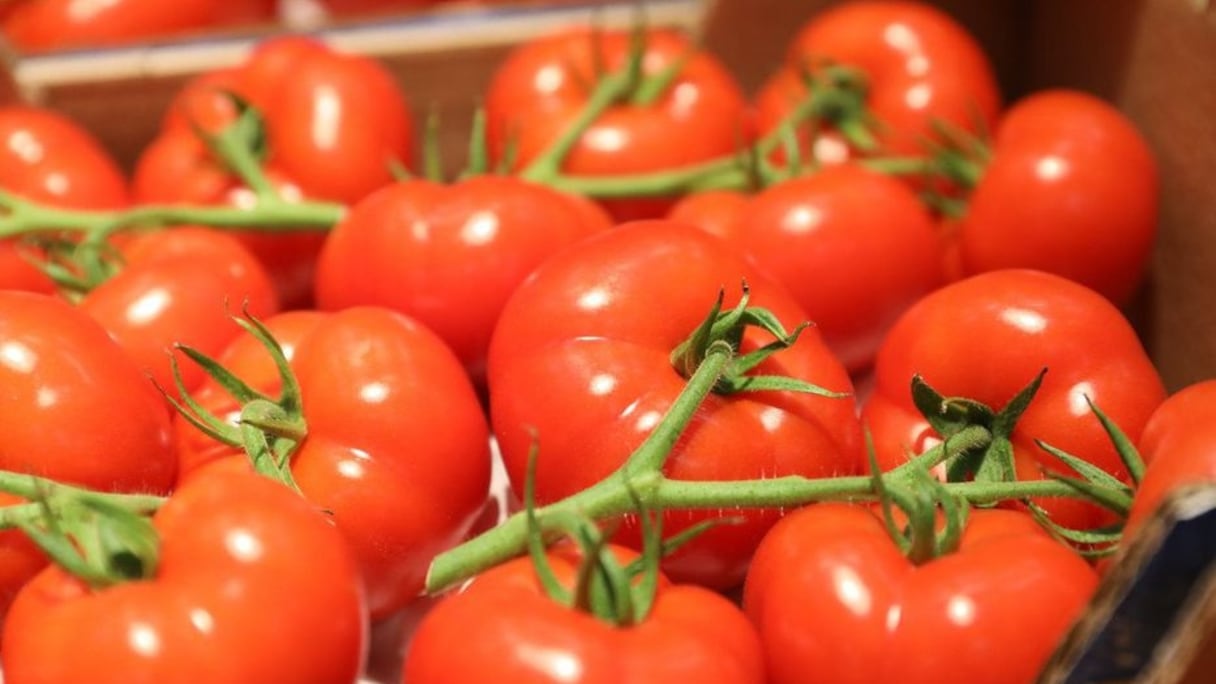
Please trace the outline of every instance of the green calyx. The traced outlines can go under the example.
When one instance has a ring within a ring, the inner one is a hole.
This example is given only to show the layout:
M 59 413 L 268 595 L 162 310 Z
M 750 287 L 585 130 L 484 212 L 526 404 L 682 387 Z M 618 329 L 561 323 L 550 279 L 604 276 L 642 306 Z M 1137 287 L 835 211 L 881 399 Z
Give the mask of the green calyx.
M 97 589 L 125 582 L 148 578 L 154 575 L 159 561 L 159 537 L 148 516 L 160 508 L 166 499 L 160 496 L 103 493 L 66 485 L 43 478 L 9 472 L 0 472 L 0 490 L 28 499 L 27 503 L 0 508 L 0 528 L 18 528 L 24 533 L 64 570 Z
M 722 310 L 725 293 L 721 291 L 710 313 L 690 336 L 671 352 L 672 366 L 685 378 L 691 377 L 704 360 L 711 346 L 716 343 L 724 343 L 737 352 L 741 349 L 745 332 L 750 327 L 757 327 L 768 333 L 774 340 L 759 348 L 736 356 L 715 385 L 714 391 L 721 394 L 731 394 L 739 392 L 784 390 L 804 392 L 837 398 L 847 395 L 830 391 L 807 382 L 783 376 L 749 375 L 751 371 L 774 354 L 795 344 L 806 324 L 800 325 L 792 332 L 787 332 L 776 316 L 766 309 L 748 306 L 751 291 L 744 281 L 740 300 L 735 307 L 726 311 Z
M 242 405 L 237 425 L 229 424 L 212 414 L 192 397 L 183 385 L 176 360 L 173 356 L 172 365 L 179 397 L 165 396 L 184 418 L 210 438 L 245 451 L 255 471 L 298 491 L 291 469 L 291 457 L 307 437 L 307 425 L 303 415 L 300 386 L 282 348 L 269 331 L 260 321 L 245 312 L 243 317 L 232 317 L 235 322 L 258 340 L 272 357 L 279 375 L 281 389 L 278 397 L 270 397 L 251 387 L 213 359 L 195 349 L 183 345 L 177 348 L 201 368 Z

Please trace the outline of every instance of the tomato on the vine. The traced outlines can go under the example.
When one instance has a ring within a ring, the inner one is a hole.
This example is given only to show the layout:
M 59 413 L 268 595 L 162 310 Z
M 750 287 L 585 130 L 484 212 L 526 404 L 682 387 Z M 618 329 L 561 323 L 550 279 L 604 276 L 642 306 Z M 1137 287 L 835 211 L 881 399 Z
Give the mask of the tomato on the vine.
M 596 683 L 628 682 L 632 684 L 671 682 L 688 676 L 716 684 L 758 684 L 765 681 L 759 641 L 747 618 L 725 597 L 695 585 L 674 585 L 660 578 L 652 609 L 641 622 L 619 627 L 557 602 L 544 592 L 531 558 L 523 557 L 505 563 L 477 576 L 465 590 L 445 598 L 422 620 L 407 649 L 403 681 L 412 684 L 487 681 L 510 683 L 574 681 Z M 548 559 L 553 572 L 563 585 L 573 586 L 580 558 L 568 545 L 549 550 Z M 613 548 L 619 557 L 630 558 L 628 550 Z
M 728 71 L 712 56 L 696 48 L 689 40 L 672 30 L 646 29 L 641 63 L 642 81 L 658 77 L 665 69 L 678 68 L 678 74 L 649 101 L 637 99 L 639 88 L 608 108 L 578 139 L 560 169 L 565 173 L 590 176 L 640 173 L 666 170 L 729 156 L 749 141 L 745 98 Z M 592 90 L 605 73 L 624 70 L 631 47 L 630 32 L 576 28 L 525 43 L 509 55 L 494 74 L 485 101 L 491 156 L 498 161 L 512 153 L 516 170 L 524 167 L 558 139 L 584 107 Z M 661 217 L 672 204 L 671 198 L 605 200 L 604 204 L 618 221 Z
M 286 200 L 308 197 L 352 204 L 393 180 L 390 169 L 393 163 L 409 164 L 413 153 L 412 117 L 407 99 L 385 67 L 368 57 L 340 53 L 306 37 L 280 37 L 260 43 L 246 61 L 236 67 L 202 75 L 182 89 L 166 115 L 160 135 L 145 149 L 137 164 L 134 179 L 135 198 L 151 203 L 227 204 L 252 207 L 258 198 L 214 156 L 195 128 L 212 135 L 236 120 L 238 109 L 230 94 L 243 98 L 261 113 L 265 137 L 262 164 L 271 183 Z M 268 233 L 254 231 L 241 236 L 274 276 L 284 306 L 295 308 L 311 302 L 314 266 L 325 236 L 317 233 Z
M 411 316 L 438 334 L 459 357 L 475 380 L 484 380 L 486 350 L 503 304 L 518 284 L 547 257 L 579 239 L 612 226 L 607 217 L 580 206 L 580 200 L 536 184 L 505 176 L 476 176 L 449 186 L 422 180 L 405 181 L 380 190 L 353 207 L 329 235 L 317 264 L 316 301 L 320 309 L 337 310 L 357 305 L 385 306 Z
M 1156 235 L 1159 182 L 1153 151 L 1130 120 L 1108 103 L 1082 92 L 1058 90 L 1036 93 L 1013 105 L 1000 121 L 977 182 L 967 198 L 965 212 L 953 228 L 962 275 L 1004 268 L 1032 268 L 1058 274 L 1086 285 L 1121 305 L 1127 303 L 1143 281 Z
M 278 311 L 278 301 L 272 282 L 259 262 L 236 238 L 205 227 L 183 227 L 141 235 L 123 247 L 123 265 L 118 273 L 88 292 L 78 305 L 106 328 L 112 338 L 132 356 L 158 386 L 168 389 L 175 385 L 169 360 L 174 344 L 186 344 L 208 354 L 217 354 L 239 332 L 229 321 L 230 314 L 242 309 L 262 318 Z M 204 377 L 200 368 L 183 364 L 180 370 L 184 387 L 193 389 Z
M 0 106 L 0 189 L 21 198 L 57 207 L 73 209 L 120 209 L 130 204 L 130 194 L 127 181 L 122 171 L 93 135 L 70 119 L 52 110 L 23 105 Z M 22 255 L 20 246 L 13 240 L 0 241 L 0 287 L 49 293 L 54 291 L 54 283 Z
M 815 324 L 831 349 L 852 372 L 869 366 L 886 330 L 908 306 L 944 282 L 940 241 L 933 219 L 912 190 L 897 180 L 852 164 L 834 167 L 774 184 L 747 201 L 739 201 L 726 194 L 690 195 L 671 214 L 692 214 L 698 201 L 726 205 L 708 214 L 704 228 L 725 238 L 776 281 L 785 286 Z
M 671 360 L 671 353 L 703 322 L 720 293 L 727 309 L 739 302 L 741 281 L 750 286 L 750 304 L 770 310 L 790 331 L 807 317 L 785 291 L 747 263 L 724 242 L 687 225 L 668 221 L 641 221 L 594 235 L 540 265 L 507 302 L 491 342 L 488 371 L 492 423 L 512 485 L 520 492 L 534 440 L 538 449 L 536 492 L 538 502 L 553 501 L 586 488 L 611 473 L 649 435 L 686 383 Z M 857 472 L 863 468 L 860 433 L 853 400 L 781 391 L 709 395 L 666 463 L 665 474 L 677 480 L 731 480 L 798 474 L 810 477 Z M 747 510 L 742 524 L 716 526 L 666 558 L 663 568 L 675 579 L 725 588 L 740 582 L 759 536 L 781 515 L 775 510 Z M 756 372 L 793 377 L 842 393 L 853 389 L 846 371 L 811 327 L 792 346 L 767 358 Z M 714 514 L 705 512 L 667 511 L 664 529 L 673 533 Z M 740 343 L 746 353 L 772 341 L 771 335 L 754 328 L 745 332 Z
M 909 386 L 917 374 L 944 397 L 965 397 L 998 410 L 1047 369 L 1040 387 L 1011 434 L 1019 478 L 1040 478 L 1042 469 L 1068 474 L 1072 470 L 1035 443 L 1038 439 L 1125 479 L 1129 476 L 1111 441 L 1087 401 L 1091 401 L 1135 441 L 1150 415 L 1166 396 L 1162 382 L 1130 323 L 1108 300 L 1088 288 L 1055 275 L 1030 270 L 1004 270 L 980 274 L 941 288 L 914 304 L 891 329 L 876 357 L 876 385 L 863 410 L 863 421 L 872 433 L 880 465 L 886 470 L 905 462 L 909 453 L 920 453 L 940 439 L 914 405 Z M 1108 517 L 1096 506 L 1072 500 L 1052 499 L 1041 502 L 1059 523 L 1076 528 L 1095 528 Z
M 904 682 L 908 684 L 970 682 L 1021 684 L 1032 681 L 1089 599 L 1097 583 L 1095 572 L 1081 557 L 1052 538 L 1026 514 L 1002 510 L 972 510 L 957 551 L 915 566 L 899 551 L 880 518 L 867 508 L 825 502 L 790 513 L 768 533 L 758 548 L 744 588 L 743 605 L 762 637 L 769 679 L 773 684 Z
M 218 471 L 201 475 L 178 489 L 153 520 L 159 539 L 159 562 L 150 577 L 96 589 L 55 565 L 45 570 L 20 592 L 6 620 L 0 652 L 6 681 L 15 684 L 76 681 L 107 682 L 226 682 L 234 684 L 325 684 L 354 681 L 359 674 L 367 644 L 365 604 L 357 568 L 340 534 L 321 511 L 277 483 L 253 474 Z
M 299 385 L 299 400 L 307 433 L 290 456 L 291 475 L 305 497 L 328 512 L 353 549 L 366 583 L 372 618 L 384 618 L 418 596 L 431 558 L 462 540 L 481 512 L 488 496 L 490 472 L 489 433 L 479 400 L 460 362 L 433 332 L 402 314 L 378 307 L 356 307 L 333 313 L 302 311 L 271 317 L 265 324 L 282 346 Z M 273 395 L 281 388 L 271 356 L 251 335 L 242 334 L 217 359 L 253 387 Z M 220 459 L 242 468 L 247 457 L 206 437 L 179 416 L 177 442 L 185 481 L 206 464 Z M 216 416 L 234 423 L 239 414 L 238 402 L 210 378 L 193 393 L 194 399 Z
M 0 383 L 5 389 L 0 398 L 0 469 L 27 473 L 105 491 L 165 493 L 172 488 L 177 469 L 170 438 L 170 417 L 166 405 L 134 359 L 121 349 L 97 321 L 65 301 L 48 295 L 0 290 Z
M 772 130 L 806 95 L 805 76 L 827 66 L 859 68 L 864 78 L 864 112 L 851 112 L 875 139 L 878 154 L 923 154 L 925 140 L 937 138 L 934 123 L 938 121 L 975 133 L 992 127 L 1000 110 L 1000 92 L 993 69 L 977 41 L 949 15 L 925 3 L 873 1 L 846 3 L 817 14 L 801 30 L 789 48 L 785 66 L 772 76 L 756 97 L 757 127 L 762 133 Z M 801 127 L 799 135 L 813 157 L 824 163 L 836 163 L 856 156 L 857 149 L 831 120 L 817 122 L 816 137 L 811 141 L 806 127 Z

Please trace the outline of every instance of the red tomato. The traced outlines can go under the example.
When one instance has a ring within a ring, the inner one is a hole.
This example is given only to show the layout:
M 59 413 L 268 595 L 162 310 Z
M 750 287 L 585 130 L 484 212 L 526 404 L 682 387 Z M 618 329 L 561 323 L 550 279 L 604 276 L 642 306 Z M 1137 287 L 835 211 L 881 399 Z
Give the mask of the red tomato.
M 1087 403 L 1087 396 L 1134 440 L 1138 438 L 1150 414 L 1165 397 L 1162 383 L 1130 324 L 1110 302 L 1088 288 L 1054 275 L 1029 270 L 1006 270 L 977 275 L 942 288 L 914 304 L 892 328 L 877 355 L 875 389 L 863 410 L 863 421 L 872 432 L 880 464 L 887 469 L 904 462 L 908 450 L 918 454 L 938 439 L 911 401 L 910 382 L 917 373 L 943 396 L 971 398 L 999 410 L 1045 368 L 1049 369 L 1040 388 L 1012 433 L 1019 477 L 1038 478 L 1040 468 L 1070 472 L 1060 461 L 1035 445 L 1040 439 L 1122 478 L 1128 476 L 1109 439 Z M 1070 527 L 1093 528 L 1109 518 L 1094 506 L 1069 500 L 1043 502 L 1057 521 Z
M 750 202 L 751 197 L 741 191 L 719 190 L 698 193 L 686 196 L 673 206 L 666 217 L 671 220 L 695 225 L 710 234 L 725 239 L 731 233 L 733 226 Z
M 1124 531 L 1125 536 L 1131 535 L 1173 490 L 1185 485 L 1216 481 L 1216 380 L 1206 380 L 1189 386 L 1170 396 L 1154 411 L 1144 428 L 1138 444 L 1141 456 L 1148 464 L 1136 494 Z
M 115 209 L 125 207 L 130 200 L 126 179 L 118 166 L 93 136 L 68 118 L 51 110 L 19 105 L 0 106 L 0 188 L 19 197 L 53 206 L 76 209 Z M 53 282 L 23 258 L 14 240 L 0 241 L 0 288 L 29 290 L 49 293 L 54 291 Z
M 740 610 L 722 596 L 697 586 L 660 584 L 652 610 L 641 623 L 621 628 L 552 601 L 541 588 L 530 558 L 523 557 L 494 568 L 475 579 L 464 592 L 445 598 L 425 617 L 415 633 L 406 655 L 403 682 L 422 684 L 438 682 L 580 682 L 588 684 L 670 682 L 688 677 L 717 684 L 765 682 L 761 648 L 754 630 Z M 572 586 L 577 567 L 576 557 L 570 552 L 550 551 L 551 566 L 566 586 Z
M 48 561 L 46 556 L 28 536 L 18 529 L 0 530 L 0 624 L 3 624 L 10 606 L 20 589 L 47 565 Z M 26 501 L 6 493 L 0 493 L 0 506 L 4 507 L 26 503 Z
M 759 547 L 745 585 L 743 605 L 762 637 L 770 682 L 849 684 L 894 681 L 910 684 L 972 682 L 1020 684 L 1033 681 L 1075 618 L 1079 616 L 1096 586 L 1095 573 L 1082 558 L 1052 539 L 1025 514 L 999 510 L 972 510 L 959 551 L 914 567 L 890 539 L 880 519 L 865 508 L 823 503 L 790 514 L 769 532 Z
M 78 305 L 106 328 L 109 334 L 139 363 L 157 385 L 168 390 L 175 386 L 169 360 L 174 343 L 182 343 L 210 355 L 218 354 L 239 331 L 230 321 L 230 316 L 246 308 L 253 316 L 266 317 L 278 311 L 278 303 L 272 282 L 258 261 L 236 238 L 207 228 L 193 227 L 154 232 L 138 238 L 124 248 L 125 266 L 119 273 L 87 294 Z M 202 380 L 203 372 L 197 366 L 181 364 L 181 374 L 186 389 L 194 388 Z
M 143 39 L 167 36 L 213 27 L 269 21 L 275 16 L 276 0 L 227 0 L 221 3 L 210 0 L 176 0 L 170 3 L 163 0 L 107 0 L 103 2 L 80 2 L 76 0 L 15 0 L 6 15 L 0 29 L 6 39 L 21 51 L 30 52 L 131 43 Z
M 181 487 L 153 520 L 160 537 L 160 563 L 151 578 L 94 590 L 57 567 L 48 568 L 21 591 L 5 625 L 2 648 L 5 681 L 15 684 L 58 681 L 123 682 L 225 682 L 245 684 L 352 682 L 358 675 L 366 645 L 365 607 L 357 569 L 340 535 L 320 512 L 279 484 L 251 475 L 215 471 Z
M 807 317 L 780 287 L 746 264 L 725 243 L 681 223 L 652 221 L 627 224 L 591 237 L 545 262 L 518 288 L 505 307 L 491 343 L 488 376 L 492 422 L 512 484 L 520 492 L 534 433 L 540 444 L 535 486 L 538 501 L 547 502 L 576 493 L 613 472 L 648 435 L 686 383 L 670 362 L 670 353 L 701 323 L 721 290 L 727 293 L 725 307 L 736 305 L 742 278 L 751 286 L 751 304 L 771 310 L 790 330 Z M 783 392 L 709 396 L 666 464 L 665 474 L 679 480 L 722 480 L 798 474 L 810 477 L 857 472 L 864 463 L 854 401 Z M 723 588 L 739 584 L 758 538 L 780 516 L 780 511 L 746 511 L 747 523 L 713 528 L 668 558 L 663 567 L 673 578 Z M 769 358 L 756 372 L 792 376 L 844 393 L 852 389 L 847 373 L 811 328 L 792 347 Z M 714 514 L 669 511 L 663 529 L 673 533 Z M 755 349 L 771 340 L 754 328 L 742 340 L 744 350 Z
M 476 381 L 484 379 L 486 350 L 503 304 L 518 284 L 545 258 L 574 241 L 611 226 L 604 217 L 584 213 L 568 195 L 511 177 L 477 176 L 448 187 L 419 179 L 387 187 L 360 203 L 332 230 L 318 262 L 316 298 L 318 308 L 336 310 L 358 305 L 379 305 L 405 313 L 434 330 L 456 353 Z
M 965 216 L 959 221 L 956 237 L 963 274 L 1013 267 L 1032 268 L 1062 275 L 1094 289 L 1121 305 L 1127 302 L 1143 280 L 1156 234 L 1159 185 L 1154 154 L 1132 123 L 1108 103 L 1079 92 L 1049 91 L 1035 94 L 1012 107 L 1000 123 L 981 179 L 970 195 Z
M 368 601 L 373 618 L 384 618 L 420 594 L 427 566 L 437 553 L 461 541 L 481 511 L 488 494 L 490 470 L 488 431 L 479 401 L 459 361 L 434 333 L 406 316 L 378 307 L 358 307 L 331 314 L 303 313 L 292 315 L 286 326 L 291 366 L 299 381 L 308 435 L 291 458 L 294 477 L 305 497 L 327 510 L 354 550 L 368 589 Z M 256 343 L 242 334 L 219 359 L 255 387 L 274 393 L 278 382 L 262 383 L 275 375 L 265 350 L 256 362 L 250 353 Z M 245 458 L 204 438 L 179 417 L 178 443 L 186 479 L 199 465 L 223 455 L 240 460 Z M 216 415 L 232 419 L 236 403 L 208 379 L 194 395 Z M 270 318 L 268 324 L 277 335 L 278 317 Z
M 201 76 L 186 87 L 170 106 L 161 135 L 150 144 L 137 162 L 134 181 L 136 198 L 145 203 L 172 203 L 254 205 L 257 198 L 220 164 L 193 131 L 191 120 L 208 131 L 216 132 L 233 120 L 237 111 L 224 91 L 235 92 L 261 110 L 268 138 L 267 174 L 288 201 L 304 196 L 351 204 L 392 181 L 388 164 L 393 160 L 409 163 L 412 153 L 412 121 L 406 99 L 387 70 L 369 58 L 335 52 L 311 38 L 283 37 L 262 42 L 241 66 Z M 325 237 L 318 233 L 272 233 L 252 231 L 242 237 L 272 274 L 285 307 L 302 308 L 311 303 L 314 265 Z
M 872 127 L 883 154 L 914 154 L 923 151 L 924 139 L 936 137 L 932 123 L 938 119 L 972 132 L 992 127 L 1000 109 L 1000 91 L 992 68 L 978 43 L 950 16 L 926 4 L 907 2 L 867 1 L 843 4 L 818 14 L 802 28 L 790 47 L 786 66 L 775 74 L 756 97 L 757 125 L 761 132 L 769 132 L 807 94 L 799 71 L 807 67 L 813 72 L 826 63 L 859 68 L 867 78 L 865 106 L 878 123 Z M 856 154 L 828 121 L 810 151 L 823 163 L 840 162 Z
M 46 295 L 0 290 L 0 386 L 5 388 L 0 398 L 0 469 L 29 473 L 98 490 L 164 493 L 170 490 L 176 474 L 176 461 L 171 448 L 169 414 L 163 400 L 135 363 L 88 314 L 59 299 Z
M 851 371 L 862 370 L 870 364 L 887 329 L 908 306 L 944 282 L 940 241 L 933 220 L 913 191 L 899 181 L 856 165 L 827 168 L 819 173 L 789 180 L 769 187 L 736 210 L 736 220 L 711 227 L 787 289 L 815 323 L 831 349 Z
M 748 142 L 745 120 L 746 103 L 741 91 L 725 68 L 706 52 L 697 51 L 686 38 L 669 30 L 647 30 L 643 73 L 656 74 L 677 60 L 687 59 L 676 79 L 653 104 L 641 106 L 625 102 L 612 106 L 587 129 L 569 154 L 562 169 L 566 173 L 593 176 L 661 171 L 731 155 Z M 512 140 L 516 149 L 516 168 L 521 168 L 548 147 L 581 111 L 595 82 L 597 60 L 608 72 L 624 68 L 630 43 L 628 31 L 593 31 L 583 27 L 532 41 L 516 49 L 494 74 L 485 102 L 491 154 L 500 160 Z M 618 221 L 662 216 L 671 207 L 671 199 L 634 200 L 604 202 Z

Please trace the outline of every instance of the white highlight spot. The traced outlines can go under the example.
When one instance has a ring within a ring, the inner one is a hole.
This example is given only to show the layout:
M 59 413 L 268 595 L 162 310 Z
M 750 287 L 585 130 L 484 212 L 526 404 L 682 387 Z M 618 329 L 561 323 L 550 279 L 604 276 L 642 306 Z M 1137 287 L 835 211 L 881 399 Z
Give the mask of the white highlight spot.
M 463 242 L 472 245 L 483 245 L 491 243 L 497 237 L 499 230 L 499 224 L 497 216 L 492 212 L 480 211 L 472 214 L 461 228 L 461 237 Z
M 662 418 L 662 414 L 657 411 L 648 411 L 639 416 L 635 424 L 636 427 L 639 432 L 647 432 L 652 430 L 658 425 Z
M 129 305 L 126 312 L 126 317 L 129 322 L 138 325 L 144 325 L 154 320 L 163 313 L 170 303 L 171 298 L 164 289 L 158 288 L 146 292 Z
M 210 634 L 214 629 L 215 624 L 213 616 L 203 608 L 194 608 L 189 613 L 189 619 L 192 625 L 200 632 L 204 634 Z
M 892 633 L 898 628 L 901 621 L 902 613 L 902 607 L 897 604 L 889 606 L 886 618 L 885 627 L 888 632 Z
M 1096 395 L 1096 391 L 1091 382 L 1080 382 L 1069 389 L 1068 398 L 1069 409 L 1072 414 L 1078 416 L 1083 416 L 1091 412 L 1087 397 L 1092 398 Z
M 10 341 L 0 344 L 0 364 L 15 372 L 22 373 L 31 373 L 34 369 L 38 358 L 31 349 L 21 342 L 15 341 Z
M 892 23 L 886 27 L 883 33 L 883 39 L 889 46 L 903 53 L 914 52 L 920 52 L 920 44 L 914 31 L 904 23 Z
M 531 665 L 537 673 L 545 673 L 555 681 L 564 682 L 578 681 L 583 673 L 581 664 L 572 654 L 556 649 L 539 648 L 521 644 L 517 653 L 520 658 Z
M 341 119 L 341 101 L 332 85 L 318 88 L 314 96 L 315 114 L 311 131 L 311 137 L 315 146 L 322 149 L 330 149 L 336 147 Z
M 53 406 L 57 403 L 58 395 L 54 389 L 44 386 L 37 389 L 35 397 L 35 402 L 38 407 L 43 408 L 48 408 Z
M 868 615 L 872 607 L 872 598 L 869 592 L 855 572 L 845 567 L 838 567 L 833 573 L 833 581 L 837 596 L 843 605 L 855 615 L 860 617 Z
M 1036 311 L 1014 307 L 1005 309 L 999 314 L 1002 320 L 1020 331 L 1029 334 L 1035 334 L 1043 332 L 1047 326 L 1047 322 L 1044 316 Z
M 337 469 L 340 475 L 348 479 L 355 480 L 362 479 L 366 473 L 366 469 L 362 463 L 356 459 L 345 459 L 337 463 Z
M 785 421 L 785 412 L 779 408 L 770 406 L 762 409 L 759 415 L 759 419 L 766 431 L 773 432 L 778 431 Z
M 786 215 L 782 227 L 787 233 L 796 234 L 809 234 L 816 230 L 822 222 L 824 217 L 822 210 L 814 206 L 800 206 Z
M 610 300 L 610 295 L 607 290 L 600 288 L 595 288 L 584 293 L 578 298 L 577 303 L 578 307 L 585 310 L 596 310 L 602 308 L 608 304 Z
M 225 539 L 225 545 L 229 553 L 238 560 L 246 562 L 252 562 L 257 560 L 262 556 L 264 549 L 261 541 L 247 530 L 237 529 L 230 532 Z
M 1060 157 L 1054 156 L 1048 156 L 1039 160 L 1035 166 L 1035 173 L 1039 179 L 1046 181 L 1054 181 L 1063 177 L 1068 172 L 1068 164 L 1066 160 Z
M 602 373 L 592 377 L 589 384 L 589 391 L 596 396 L 604 396 L 609 394 L 615 389 L 617 382 L 616 378 L 610 374 Z
M 142 622 L 138 622 L 131 625 L 128 631 L 128 642 L 133 651 L 141 655 L 151 657 L 155 656 L 159 653 L 161 645 L 160 636 L 152 626 Z
M 8 139 L 7 144 L 9 150 L 27 164 L 36 164 L 43 159 L 45 151 L 38 139 L 27 130 L 15 131 Z
M 387 384 L 380 382 L 373 382 L 362 386 L 359 390 L 359 397 L 363 402 L 371 404 L 376 404 L 384 402 L 388 397 L 390 393 L 390 389 Z
M 904 97 L 906 105 L 912 109 L 923 109 L 929 104 L 932 97 L 932 89 L 927 83 L 920 83 L 909 88 L 906 92 Z
M 547 94 L 555 92 L 561 88 L 565 81 L 565 75 L 563 70 L 560 66 L 554 65 L 548 65 L 537 72 L 534 77 L 533 88 L 538 91 Z
M 955 596 L 949 602 L 947 606 L 947 615 L 951 622 L 959 626 L 966 626 L 972 623 L 975 618 L 975 605 L 973 601 L 965 596 Z
M 617 128 L 607 127 L 591 128 L 585 135 L 585 140 L 588 145 L 598 150 L 606 152 L 616 152 L 622 150 L 626 143 L 626 137 L 623 131 Z

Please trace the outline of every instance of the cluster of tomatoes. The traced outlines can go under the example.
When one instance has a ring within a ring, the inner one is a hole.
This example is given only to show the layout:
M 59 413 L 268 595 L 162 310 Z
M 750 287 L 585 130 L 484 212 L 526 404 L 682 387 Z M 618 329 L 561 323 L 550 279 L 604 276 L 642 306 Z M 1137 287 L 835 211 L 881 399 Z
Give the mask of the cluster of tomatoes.
M 874 682 L 1032 681 L 1091 597 L 1108 554 L 1180 483 L 1213 478 L 1215 384 L 1202 383 L 1170 397 L 1122 309 L 1140 286 L 1155 235 L 1157 179 L 1153 156 L 1134 126 L 1110 105 L 1080 92 L 1039 92 L 1004 109 L 984 52 L 951 18 L 923 4 L 857 1 L 813 17 L 753 103 L 714 58 L 670 30 L 575 28 L 519 46 L 498 69 L 471 137 L 468 172 L 444 181 L 430 143 L 417 144 L 409 101 L 382 65 L 299 36 L 267 39 L 239 66 L 201 75 L 177 94 L 129 180 L 87 133 L 56 113 L 23 106 L 0 107 L 0 504 L 0 661 L 9 684 L 85 681 L 350 683 L 366 672 L 369 640 L 426 604 L 421 623 L 390 639 L 388 676 L 409 682 L 552 681 Z M 496 457 L 510 482 L 507 512 L 490 493 Z

